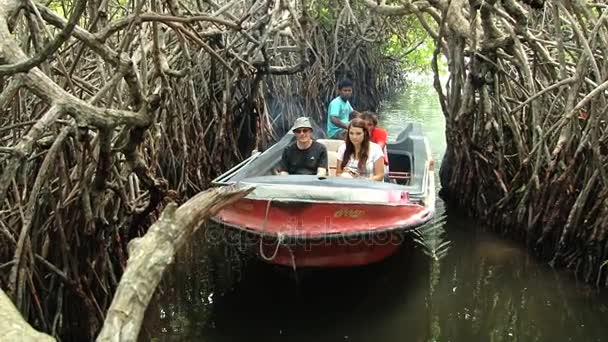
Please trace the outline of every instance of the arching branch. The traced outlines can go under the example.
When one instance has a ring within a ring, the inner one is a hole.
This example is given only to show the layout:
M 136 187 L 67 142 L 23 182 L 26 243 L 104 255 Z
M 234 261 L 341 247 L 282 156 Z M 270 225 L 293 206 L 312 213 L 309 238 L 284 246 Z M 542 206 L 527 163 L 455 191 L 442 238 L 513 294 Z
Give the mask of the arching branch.
M 56 52 L 59 48 L 70 36 L 86 7 L 87 0 L 77 0 L 76 4 L 65 27 L 62 30 L 53 40 L 34 56 L 27 60 L 12 64 L 6 65 L 0 65 L 0 76 L 4 76 L 27 71 L 34 67 L 36 67 Z

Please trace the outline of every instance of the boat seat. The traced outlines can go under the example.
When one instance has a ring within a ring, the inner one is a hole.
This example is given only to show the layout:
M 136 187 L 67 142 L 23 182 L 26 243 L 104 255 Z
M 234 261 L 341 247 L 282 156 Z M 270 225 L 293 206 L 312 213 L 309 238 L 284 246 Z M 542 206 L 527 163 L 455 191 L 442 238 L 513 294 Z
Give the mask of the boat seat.
M 329 176 L 335 176 L 336 172 L 336 168 L 337 160 L 338 153 L 334 151 L 329 151 L 329 149 L 327 153 L 328 159 L 328 172 Z
M 335 176 L 336 172 L 336 169 L 338 153 L 337 152 L 339 148 L 344 142 L 343 140 L 333 139 L 318 139 L 316 141 L 326 146 L 327 150 L 328 160 L 328 176 Z M 404 180 L 405 179 L 409 180 L 409 173 L 399 172 L 392 172 L 387 174 L 387 178 L 394 179 Z
M 338 156 L 337 152 L 339 148 L 344 142 L 343 140 L 333 139 L 319 139 L 315 140 L 327 147 L 328 161 L 328 176 L 335 176 L 336 171 L 337 157 Z
M 344 143 L 344 140 L 332 139 L 318 139 L 316 141 L 326 146 L 328 152 L 331 151 L 337 152 L 339 147 Z

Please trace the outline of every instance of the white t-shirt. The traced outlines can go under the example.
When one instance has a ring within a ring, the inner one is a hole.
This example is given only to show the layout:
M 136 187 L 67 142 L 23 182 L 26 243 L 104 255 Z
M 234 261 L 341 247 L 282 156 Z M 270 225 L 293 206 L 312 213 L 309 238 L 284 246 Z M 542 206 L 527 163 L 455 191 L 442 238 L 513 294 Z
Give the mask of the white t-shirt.
M 363 177 L 368 177 L 373 175 L 374 169 L 374 163 L 379 159 L 383 158 L 384 156 L 382 149 L 378 144 L 370 142 L 369 145 L 369 150 L 368 157 L 366 163 L 365 172 L 359 175 Z M 353 159 L 354 152 L 344 169 L 349 168 L 358 171 L 358 159 Z M 339 163 L 344 159 L 344 155 L 346 146 L 347 145 L 343 144 L 339 147 L 337 154 L 337 158 Z

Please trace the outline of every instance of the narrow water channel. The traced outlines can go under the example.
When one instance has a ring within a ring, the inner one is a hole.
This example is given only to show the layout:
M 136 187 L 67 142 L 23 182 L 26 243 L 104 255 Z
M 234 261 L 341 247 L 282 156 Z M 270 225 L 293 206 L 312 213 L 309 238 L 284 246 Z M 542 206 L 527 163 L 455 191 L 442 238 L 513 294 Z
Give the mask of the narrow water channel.
M 439 199 L 434 225 L 445 231 L 445 239 L 451 241 L 447 255 L 433 263 L 416 244 L 405 245 L 400 252 L 379 264 L 354 269 L 324 270 L 303 274 L 286 271 L 242 256 L 233 240 L 219 226 L 211 225 L 197 234 L 189 245 L 178 255 L 176 263 L 166 274 L 163 290 L 149 307 L 140 340 L 146 341 L 403 341 L 608 341 L 608 296 L 578 282 L 570 275 L 554 271 L 545 265 L 537 262 L 518 246 L 488 233 L 475 221 L 447 211 Z M 437 166 L 445 149 L 444 120 L 429 78 L 420 75 L 404 93 L 385 105 L 381 112 L 381 125 L 388 128 L 390 138 L 405 121 L 416 121 L 422 124 L 431 142 Z

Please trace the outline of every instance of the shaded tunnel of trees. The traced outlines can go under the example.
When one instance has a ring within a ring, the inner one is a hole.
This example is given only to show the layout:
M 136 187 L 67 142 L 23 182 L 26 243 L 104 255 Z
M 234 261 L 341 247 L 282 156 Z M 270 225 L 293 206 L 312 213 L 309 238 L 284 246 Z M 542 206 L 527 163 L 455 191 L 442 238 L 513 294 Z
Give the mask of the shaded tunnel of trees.
M 606 225 L 608 218 L 606 96 L 607 83 L 608 4 L 578 0 L 472 0 L 366 1 L 245 0 L 158 1 L 54 0 L 43 4 L 32 1 L 0 0 L 0 233 L 0 283 L 20 313 L 34 328 L 65 340 L 93 339 L 99 333 L 128 261 L 128 242 L 146 233 L 170 202 L 181 204 L 209 186 L 209 180 L 257 149 L 263 149 L 283 133 L 295 117 L 305 114 L 323 124 L 327 105 L 340 78 L 349 77 L 355 81 L 355 108 L 377 109 L 380 102 L 406 85 L 408 61 L 423 45 L 434 47 L 428 68 L 435 73 L 435 87 L 445 116 L 448 147 L 441 172 L 444 196 L 501 232 L 522 241 L 536 254 L 556 267 L 568 267 L 587 281 L 603 287 L 608 279 L 601 266 L 607 258 Z M 450 76 L 445 87 L 438 81 L 443 62 Z

